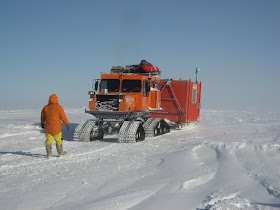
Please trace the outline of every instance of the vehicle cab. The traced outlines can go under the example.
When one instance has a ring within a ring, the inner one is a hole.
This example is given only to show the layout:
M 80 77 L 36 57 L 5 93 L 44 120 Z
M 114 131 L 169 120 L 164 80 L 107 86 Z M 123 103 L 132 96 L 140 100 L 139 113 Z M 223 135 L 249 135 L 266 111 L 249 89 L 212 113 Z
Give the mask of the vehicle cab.
M 147 73 L 139 73 L 135 72 L 131 73 L 130 71 L 124 69 L 120 69 L 112 68 L 111 73 L 109 74 L 102 74 L 100 81 L 95 83 L 95 91 L 89 91 L 90 96 L 89 107 L 90 111 L 113 111 L 122 112 L 145 111 L 160 110 L 160 83 L 159 76 L 155 74 Z

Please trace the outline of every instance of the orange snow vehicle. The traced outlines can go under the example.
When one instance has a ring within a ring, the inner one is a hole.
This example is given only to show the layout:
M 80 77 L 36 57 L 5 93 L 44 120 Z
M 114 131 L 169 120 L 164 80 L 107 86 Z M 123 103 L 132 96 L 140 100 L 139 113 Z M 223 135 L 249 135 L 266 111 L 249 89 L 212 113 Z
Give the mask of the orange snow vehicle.
M 197 71 L 197 81 L 193 82 L 184 80 L 160 80 L 160 73 L 159 69 L 143 59 L 139 65 L 125 66 L 113 66 L 111 70 L 110 74 L 102 74 L 100 79 L 95 80 L 94 85 L 94 90 L 89 92 L 90 99 L 89 102 L 89 108 L 84 111 L 92 115 L 97 119 L 83 121 L 79 123 L 74 132 L 73 139 L 77 141 L 90 141 L 99 139 L 103 139 L 105 128 L 109 133 L 114 130 L 118 130 L 118 142 L 134 142 L 143 140 L 147 137 L 151 137 L 164 134 L 170 132 L 170 123 L 178 127 L 194 121 L 199 121 L 201 88 L 201 82 L 198 82 L 198 68 Z

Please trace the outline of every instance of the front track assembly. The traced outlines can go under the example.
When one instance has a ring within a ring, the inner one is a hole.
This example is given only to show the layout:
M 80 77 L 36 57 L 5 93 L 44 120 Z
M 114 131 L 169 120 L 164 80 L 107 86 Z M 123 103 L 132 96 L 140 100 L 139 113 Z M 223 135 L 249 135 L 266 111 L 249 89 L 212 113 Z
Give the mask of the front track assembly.
M 79 124 L 75 129 L 74 133 L 73 134 L 73 140 L 76 141 L 86 141 L 86 142 L 103 139 L 104 133 L 102 127 L 102 122 L 98 121 L 87 120 L 79 123 Z

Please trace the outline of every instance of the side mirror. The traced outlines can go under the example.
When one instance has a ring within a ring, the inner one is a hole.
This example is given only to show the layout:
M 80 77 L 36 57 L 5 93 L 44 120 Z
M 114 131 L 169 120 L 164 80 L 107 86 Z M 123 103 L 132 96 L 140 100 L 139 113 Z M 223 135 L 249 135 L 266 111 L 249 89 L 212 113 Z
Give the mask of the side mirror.
M 95 83 L 95 91 L 98 91 L 99 82 L 97 80 Z
M 146 82 L 145 84 L 145 88 L 146 92 L 150 92 L 151 86 L 150 87 L 150 82 Z

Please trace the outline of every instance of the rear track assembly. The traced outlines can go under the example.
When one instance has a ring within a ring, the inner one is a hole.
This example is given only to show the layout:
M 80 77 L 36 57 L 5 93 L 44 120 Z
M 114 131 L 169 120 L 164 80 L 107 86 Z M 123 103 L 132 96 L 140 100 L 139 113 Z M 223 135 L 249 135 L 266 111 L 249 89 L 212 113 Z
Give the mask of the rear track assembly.
M 162 119 L 158 118 L 149 118 L 144 124 L 143 126 L 145 130 L 145 136 L 148 137 L 152 137 L 164 134 L 170 132 L 170 128 L 168 124 Z
M 140 121 L 124 121 L 124 122 L 119 132 L 118 141 L 120 143 L 132 143 L 138 141 L 144 140 L 145 138 L 145 133 L 142 125 Z

